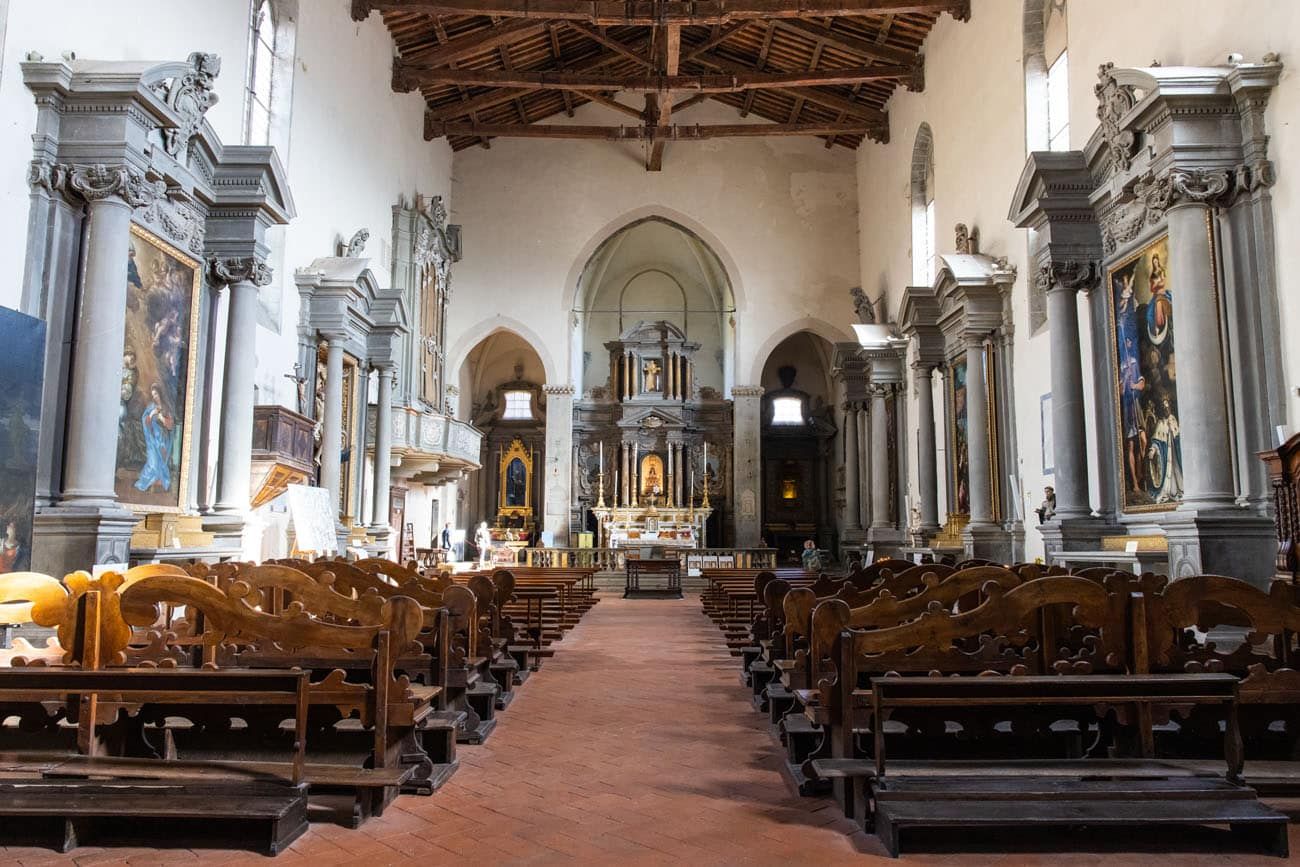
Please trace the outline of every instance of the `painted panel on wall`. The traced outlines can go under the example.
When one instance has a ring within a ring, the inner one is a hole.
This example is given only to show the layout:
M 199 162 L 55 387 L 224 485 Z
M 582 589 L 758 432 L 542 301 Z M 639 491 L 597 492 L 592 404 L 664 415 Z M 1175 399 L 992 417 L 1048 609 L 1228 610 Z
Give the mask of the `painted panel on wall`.
M 1134 512 L 1171 509 L 1183 499 L 1183 479 L 1175 363 L 1175 340 L 1172 289 L 1168 283 L 1168 237 L 1161 237 L 1112 267 L 1108 274 L 1110 324 L 1114 357 L 1112 372 L 1117 405 L 1120 481 L 1123 511 Z
M 139 227 L 133 226 L 127 266 L 127 307 L 122 369 L 115 489 L 118 500 L 133 510 L 149 512 L 179 511 L 185 508 L 189 470 L 190 431 L 193 426 L 201 273 L 197 262 Z
M 30 570 L 30 561 L 37 460 L 37 447 L 40 425 L 45 349 L 45 325 L 43 321 L 6 308 L 0 308 L 0 356 L 5 361 L 0 366 L 0 529 L 4 530 L 0 548 L 0 573 Z
M 954 363 L 951 368 L 950 385 L 950 398 L 952 426 L 952 451 L 951 468 L 954 496 L 954 512 L 963 515 L 970 515 L 968 419 L 967 365 L 965 359 Z

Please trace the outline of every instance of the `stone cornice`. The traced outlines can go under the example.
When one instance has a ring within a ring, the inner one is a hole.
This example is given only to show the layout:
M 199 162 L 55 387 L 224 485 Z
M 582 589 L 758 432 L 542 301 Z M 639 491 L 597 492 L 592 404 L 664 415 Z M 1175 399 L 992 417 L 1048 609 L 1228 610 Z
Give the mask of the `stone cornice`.
M 732 387 L 732 394 L 733 398 L 757 398 L 762 396 L 765 390 L 762 386 L 748 385 L 737 385 Z
M 549 396 L 573 396 L 576 391 L 574 386 L 566 384 L 547 384 L 542 386 L 542 391 Z

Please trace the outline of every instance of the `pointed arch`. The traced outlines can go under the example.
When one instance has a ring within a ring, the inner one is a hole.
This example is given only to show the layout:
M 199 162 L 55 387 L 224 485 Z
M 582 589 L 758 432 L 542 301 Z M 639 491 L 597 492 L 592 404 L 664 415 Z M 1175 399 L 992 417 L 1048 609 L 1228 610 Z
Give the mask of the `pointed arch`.
M 811 317 L 806 317 L 786 324 L 771 333 L 760 347 L 752 360 L 748 384 L 760 384 L 765 365 L 772 352 L 786 339 L 800 332 L 809 332 L 824 339 L 833 346 L 837 343 L 856 341 L 851 334 L 824 320 Z
M 449 354 L 448 371 L 458 378 L 469 355 L 482 341 L 499 332 L 511 332 L 528 344 L 540 359 L 546 376 L 547 384 L 562 384 L 566 382 L 563 370 L 557 366 L 542 337 L 526 324 L 514 318 L 498 314 L 479 321 L 460 335 Z

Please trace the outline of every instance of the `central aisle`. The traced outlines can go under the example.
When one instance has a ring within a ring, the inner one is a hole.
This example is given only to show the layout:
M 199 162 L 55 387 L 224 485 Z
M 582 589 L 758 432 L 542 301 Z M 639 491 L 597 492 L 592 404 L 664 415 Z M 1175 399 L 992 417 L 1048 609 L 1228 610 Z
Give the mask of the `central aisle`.
M 483 865 L 541 858 L 541 863 L 662 863 L 721 864 L 864 863 L 854 843 L 879 851 L 873 838 L 845 833 L 851 829 L 828 800 L 792 796 L 779 771 L 780 754 L 738 680 L 739 660 L 728 655 L 718 629 L 701 613 L 698 596 L 680 600 L 630 600 L 607 595 L 556 648 L 558 652 L 523 687 L 485 746 L 460 748 L 461 768 L 448 784 L 430 798 L 404 797 L 358 832 L 317 824 L 292 847 L 314 863 L 344 854 L 371 864 L 457 853 Z

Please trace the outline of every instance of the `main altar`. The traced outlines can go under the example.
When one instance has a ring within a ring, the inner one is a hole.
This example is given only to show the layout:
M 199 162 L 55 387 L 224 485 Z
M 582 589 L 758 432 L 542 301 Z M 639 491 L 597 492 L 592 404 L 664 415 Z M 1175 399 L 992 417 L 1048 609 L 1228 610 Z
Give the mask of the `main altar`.
M 605 506 L 602 501 L 592 510 L 598 520 L 598 546 L 614 548 L 702 548 L 706 522 L 713 509 L 706 506 L 661 507 L 652 502 L 646 505 Z

